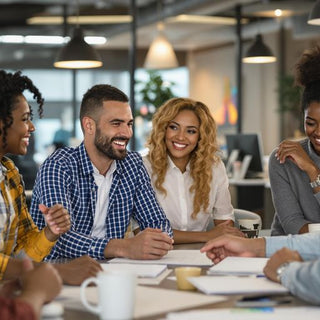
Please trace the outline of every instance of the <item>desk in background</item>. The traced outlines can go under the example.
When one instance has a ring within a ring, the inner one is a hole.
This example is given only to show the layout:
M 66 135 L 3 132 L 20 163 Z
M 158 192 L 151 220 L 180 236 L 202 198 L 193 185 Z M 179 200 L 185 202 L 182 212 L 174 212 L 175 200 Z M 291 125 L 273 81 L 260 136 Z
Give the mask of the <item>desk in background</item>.
M 274 209 L 272 201 L 269 179 L 263 178 L 257 179 L 229 179 L 229 188 L 231 196 L 232 205 L 236 208 L 252 211 L 257 213 L 261 216 L 262 220 L 262 228 L 266 229 L 270 229 L 274 214 Z

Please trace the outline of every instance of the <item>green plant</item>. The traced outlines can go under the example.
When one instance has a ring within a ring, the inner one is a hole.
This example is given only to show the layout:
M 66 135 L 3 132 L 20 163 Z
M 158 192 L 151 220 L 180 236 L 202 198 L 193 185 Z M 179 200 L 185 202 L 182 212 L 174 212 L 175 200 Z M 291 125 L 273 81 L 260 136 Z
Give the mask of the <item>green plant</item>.
M 279 93 L 281 94 L 280 101 L 280 111 L 283 112 L 289 111 L 298 114 L 300 113 L 300 97 L 301 91 L 299 87 L 295 86 L 294 81 L 294 77 L 291 75 L 284 75 L 279 78 Z
M 279 103 L 279 107 L 278 111 L 282 113 L 288 112 L 292 114 L 295 119 L 299 120 L 299 130 L 303 129 L 302 116 L 300 104 L 301 94 L 301 88 L 294 84 L 294 76 L 290 75 L 284 75 L 279 78 L 278 83 Z
M 158 107 L 171 98 L 175 97 L 171 89 L 176 83 L 169 81 L 164 81 L 162 77 L 158 71 L 151 70 L 147 71 L 150 78 L 146 81 L 141 81 L 139 80 L 135 83 L 141 88 L 137 91 L 141 95 L 141 99 L 144 104 L 146 104 L 147 112 L 142 113 L 141 111 L 137 112 L 142 116 L 150 119 Z

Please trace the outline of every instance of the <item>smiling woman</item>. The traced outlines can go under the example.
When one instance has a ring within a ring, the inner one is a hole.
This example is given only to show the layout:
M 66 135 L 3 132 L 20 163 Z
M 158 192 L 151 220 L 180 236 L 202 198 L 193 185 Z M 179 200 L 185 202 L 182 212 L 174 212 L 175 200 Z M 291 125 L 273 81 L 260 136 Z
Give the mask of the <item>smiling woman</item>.
M 162 105 L 155 114 L 152 121 L 152 130 L 147 143 L 149 154 L 144 157 L 144 162 L 151 178 L 158 200 L 163 208 L 174 230 L 174 237 L 175 243 L 205 242 L 224 233 L 230 233 L 240 236 L 244 234 L 234 227 L 234 216 L 228 189 L 228 180 L 224 166 L 218 154 L 218 148 L 216 136 L 216 124 L 207 106 L 200 102 L 185 98 L 173 98 Z M 213 219 L 215 227 L 207 230 Z
M 293 141 L 285 140 L 275 149 L 270 157 L 269 168 L 269 173 L 274 205 L 276 210 L 272 227 L 272 235 L 278 235 L 304 233 L 308 232 L 308 225 L 311 223 L 320 223 L 320 112 L 320 47 L 316 45 L 313 49 L 305 51 L 299 60 L 296 65 L 296 83 L 303 87 L 303 91 L 301 103 L 301 110 L 304 115 L 304 127 L 307 138 L 300 141 Z

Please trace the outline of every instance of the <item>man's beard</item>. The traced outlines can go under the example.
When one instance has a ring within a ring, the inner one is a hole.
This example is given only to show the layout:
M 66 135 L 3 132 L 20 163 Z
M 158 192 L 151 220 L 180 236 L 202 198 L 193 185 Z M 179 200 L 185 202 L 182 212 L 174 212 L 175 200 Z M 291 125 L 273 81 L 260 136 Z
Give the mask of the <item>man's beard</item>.
M 113 160 L 120 160 L 124 159 L 127 155 L 127 151 L 126 149 L 122 150 L 115 150 L 112 145 L 113 140 L 123 141 L 127 143 L 128 139 L 123 137 L 116 137 L 109 139 L 108 137 L 104 136 L 101 135 L 101 132 L 99 128 L 97 128 L 94 143 L 97 149 L 103 154 L 109 158 Z

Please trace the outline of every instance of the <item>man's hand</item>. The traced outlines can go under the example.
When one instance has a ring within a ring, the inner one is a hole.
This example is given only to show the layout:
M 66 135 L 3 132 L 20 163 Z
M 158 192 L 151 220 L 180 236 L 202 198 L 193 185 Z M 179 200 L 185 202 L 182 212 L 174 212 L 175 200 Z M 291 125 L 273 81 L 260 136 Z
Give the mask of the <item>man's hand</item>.
M 57 204 L 49 208 L 42 204 L 39 204 L 39 208 L 43 215 L 45 219 L 46 223 L 45 233 L 48 240 L 53 241 L 57 240 L 60 234 L 63 234 L 69 230 L 71 225 L 70 221 L 70 217 L 68 212 L 61 204 Z
M 223 260 L 223 259 L 228 256 L 253 257 L 257 256 L 261 257 L 265 256 L 265 242 L 264 238 L 251 239 L 243 238 L 238 237 L 230 235 L 225 235 L 209 241 L 201 248 L 200 252 L 206 252 L 208 258 L 212 260 L 216 264 Z
M 266 276 L 271 280 L 276 282 L 280 282 L 277 278 L 277 270 L 279 266 L 286 262 L 297 261 L 303 261 L 303 260 L 298 252 L 296 251 L 291 250 L 287 248 L 282 248 L 272 255 L 263 270 Z
M 62 279 L 64 284 L 73 285 L 80 285 L 86 279 L 95 275 L 102 270 L 100 263 L 93 259 L 88 256 L 83 256 L 75 259 L 67 263 L 58 264 L 54 264 L 54 266 L 58 271 Z
M 161 229 L 157 229 L 147 228 L 135 236 L 131 238 L 125 239 L 114 239 L 110 240 L 105 249 L 105 258 L 116 257 L 123 257 L 132 259 L 149 260 L 154 260 L 159 259 L 167 254 L 169 250 L 173 250 L 173 240 L 165 233 Z

